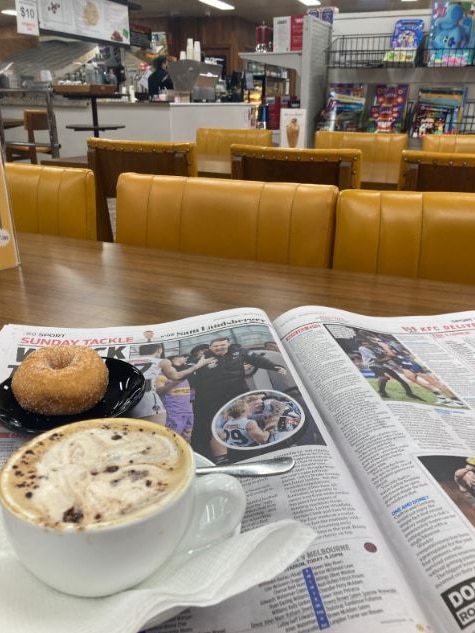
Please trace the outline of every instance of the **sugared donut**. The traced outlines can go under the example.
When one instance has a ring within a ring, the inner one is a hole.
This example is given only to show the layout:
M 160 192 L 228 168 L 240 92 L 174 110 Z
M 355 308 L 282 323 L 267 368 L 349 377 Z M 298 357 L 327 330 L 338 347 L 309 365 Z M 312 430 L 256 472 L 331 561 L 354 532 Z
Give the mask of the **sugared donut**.
M 30 353 L 13 374 L 11 386 L 14 395 L 21 407 L 28 411 L 45 415 L 70 415 L 84 412 L 91 408 L 104 396 L 109 380 L 108 369 L 96 351 L 82 346 L 54 348 L 42 348 Z

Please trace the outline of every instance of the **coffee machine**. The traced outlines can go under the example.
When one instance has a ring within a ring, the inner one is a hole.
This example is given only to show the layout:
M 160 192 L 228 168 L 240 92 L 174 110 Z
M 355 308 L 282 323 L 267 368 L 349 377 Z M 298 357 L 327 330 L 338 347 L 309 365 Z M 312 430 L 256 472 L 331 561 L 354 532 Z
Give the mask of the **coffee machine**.
M 222 70 L 221 66 L 217 64 L 211 64 L 187 59 L 168 63 L 168 71 L 173 82 L 175 95 L 180 94 L 189 94 L 190 101 L 199 102 L 212 102 L 216 101 L 216 87 L 219 79 L 221 78 Z

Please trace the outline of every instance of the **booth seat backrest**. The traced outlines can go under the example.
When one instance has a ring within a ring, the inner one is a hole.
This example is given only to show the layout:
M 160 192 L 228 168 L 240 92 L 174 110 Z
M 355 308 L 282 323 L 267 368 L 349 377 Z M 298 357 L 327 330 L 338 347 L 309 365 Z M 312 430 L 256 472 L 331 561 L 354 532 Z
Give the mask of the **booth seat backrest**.
M 340 193 L 338 203 L 333 268 L 350 271 L 474 284 L 475 282 L 475 194 L 457 193 L 356 190 L 348 190 Z
M 231 144 L 236 143 L 261 146 L 272 146 L 272 130 L 246 129 L 220 128 L 197 128 L 196 133 L 196 138 L 197 154 L 202 155 L 229 156 Z
M 108 199 L 116 197 L 117 179 L 122 172 L 132 172 L 150 174 L 161 174 L 185 176 L 197 176 L 197 161 L 195 144 L 191 142 L 169 142 L 124 140 L 89 137 L 87 141 L 88 155 L 88 165 L 93 171 L 95 176 L 97 208 L 100 220 L 99 227 L 99 238 L 108 241 L 113 241 L 113 234 L 112 225 L 110 220 L 111 212 Z
M 450 152 L 428 152 L 420 150 L 404 150 L 402 154 L 398 189 L 417 191 L 432 191 L 475 192 L 475 154 Z
M 359 149 L 362 153 L 362 183 L 366 183 L 397 184 L 402 151 L 407 147 L 408 139 L 407 135 L 394 133 L 388 134 L 349 132 L 316 131 L 314 139 L 314 147 L 318 149 L 331 148 L 336 149 L 340 148 Z
M 170 142 L 138 141 L 98 138 L 89 137 L 87 141 L 89 166 L 95 172 L 98 183 L 107 197 L 115 197 L 117 179 L 121 173 L 132 171 L 139 173 L 160 174 L 187 176 L 197 176 L 196 144 L 189 142 Z
M 434 134 L 423 135 L 421 150 L 429 152 L 442 152 L 465 153 L 475 153 L 475 134 L 442 134 L 440 135 Z
M 336 186 L 340 189 L 357 188 L 361 186 L 362 151 L 352 149 L 291 149 L 271 147 L 259 147 L 237 144 L 232 144 L 231 149 L 231 161 L 232 177 L 237 179 L 282 182 L 311 183 L 318 184 L 331 184 Z
M 93 172 L 88 169 L 5 163 L 6 177 L 10 195 L 12 212 L 16 230 L 21 231 L 95 240 L 97 235 L 96 222 L 95 182 Z
M 270 183 L 208 178 L 191 178 L 145 175 L 129 173 L 121 175 L 118 181 L 116 219 L 117 223 L 116 242 L 203 255 L 313 267 L 329 267 L 332 255 L 337 188 L 333 186 L 286 183 Z

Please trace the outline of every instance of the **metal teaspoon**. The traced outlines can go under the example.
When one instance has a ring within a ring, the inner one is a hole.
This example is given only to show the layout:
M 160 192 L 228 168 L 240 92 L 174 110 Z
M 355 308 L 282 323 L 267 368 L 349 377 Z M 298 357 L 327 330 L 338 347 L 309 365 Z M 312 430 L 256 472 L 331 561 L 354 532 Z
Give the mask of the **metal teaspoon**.
M 277 457 L 265 460 L 248 463 L 237 463 L 220 465 L 205 467 L 196 467 L 196 474 L 201 475 L 201 474 L 224 473 L 239 477 L 268 476 L 286 473 L 294 467 L 295 463 L 293 457 L 286 456 L 284 457 Z

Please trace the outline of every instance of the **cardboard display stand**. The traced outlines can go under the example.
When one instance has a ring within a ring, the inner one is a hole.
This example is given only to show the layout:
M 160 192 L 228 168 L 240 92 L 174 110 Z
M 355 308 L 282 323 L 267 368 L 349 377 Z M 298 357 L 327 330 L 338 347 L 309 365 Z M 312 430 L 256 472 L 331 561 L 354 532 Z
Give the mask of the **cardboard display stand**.
M 17 266 L 20 264 L 17 242 L 14 229 L 9 196 L 4 169 L 3 159 L 0 156 L 0 270 Z
M 306 109 L 298 108 L 282 108 L 280 114 L 280 146 L 284 148 L 306 148 Z

